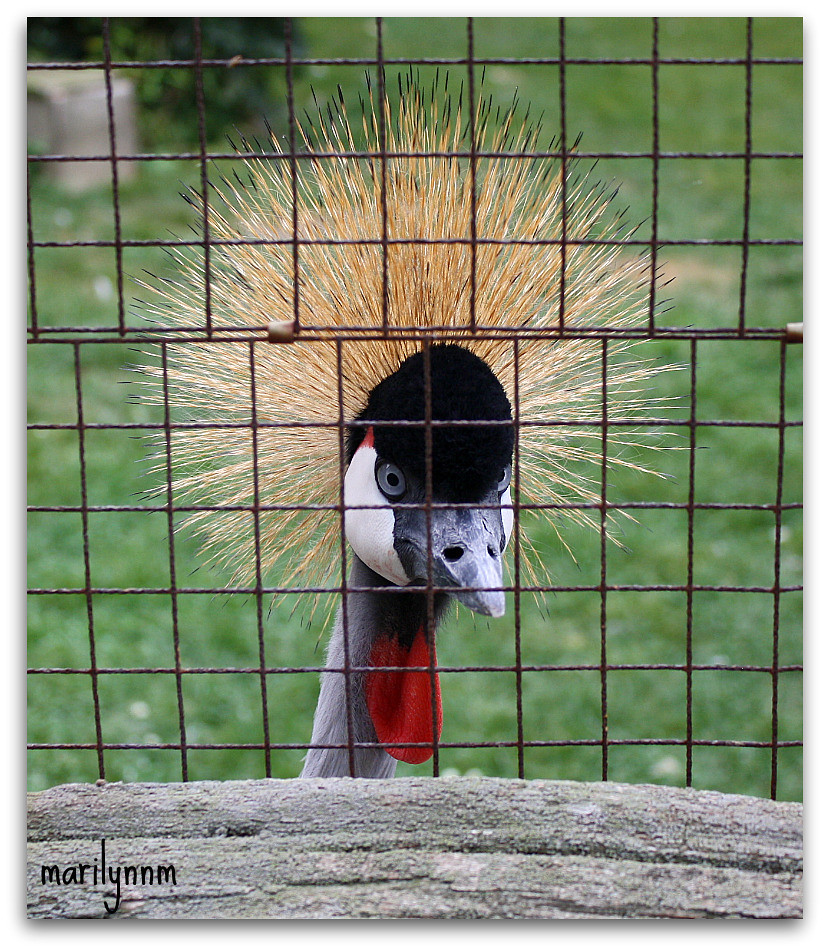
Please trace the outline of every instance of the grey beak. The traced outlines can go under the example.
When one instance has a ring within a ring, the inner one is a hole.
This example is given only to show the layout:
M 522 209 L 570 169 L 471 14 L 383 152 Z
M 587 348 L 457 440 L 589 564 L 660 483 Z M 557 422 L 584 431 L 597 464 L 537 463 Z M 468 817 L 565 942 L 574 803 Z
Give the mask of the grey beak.
M 416 584 L 425 585 L 429 574 L 428 542 L 431 537 L 432 567 L 432 583 L 475 612 L 494 617 L 501 617 L 505 611 L 505 595 L 501 588 L 504 535 L 500 511 L 493 508 L 432 508 L 429 533 L 425 509 L 395 509 L 395 546 L 406 571 Z M 497 503 L 497 492 L 491 502 Z

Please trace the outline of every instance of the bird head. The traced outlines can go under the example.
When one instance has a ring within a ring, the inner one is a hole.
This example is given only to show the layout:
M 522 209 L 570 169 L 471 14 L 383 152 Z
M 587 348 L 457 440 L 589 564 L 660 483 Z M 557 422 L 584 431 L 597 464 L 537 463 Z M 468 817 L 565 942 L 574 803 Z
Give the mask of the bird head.
M 347 448 L 348 467 L 344 478 L 345 530 L 348 541 L 359 558 L 386 581 L 399 586 L 432 584 L 476 612 L 496 617 L 503 615 L 502 562 L 513 524 L 510 485 L 514 437 L 510 403 L 498 378 L 481 358 L 457 344 L 436 344 L 411 356 L 371 390 L 365 408 L 349 428 Z

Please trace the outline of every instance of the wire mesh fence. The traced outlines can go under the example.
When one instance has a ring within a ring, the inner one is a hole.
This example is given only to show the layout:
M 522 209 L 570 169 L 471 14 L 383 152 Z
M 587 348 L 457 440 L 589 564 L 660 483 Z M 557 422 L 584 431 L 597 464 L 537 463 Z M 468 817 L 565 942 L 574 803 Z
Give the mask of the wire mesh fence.
M 345 361 L 368 342 L 401 337 L 425 353 L 455 327 L 396 325 L 391 318 L 390 260 L 403 246 L 454 243 L 466 253 L 469 334 L 510 348 L 514 427 L 588 428 L 603 454 L 591 501 L 519 500 L 516 436 L 514 556 L 505 588 L 509 605 L 503 629 L 458 616 L 439 646 L 447 730 L 433 746 L 430 773 L 473 770 L 511 776 L 658 781 L 789 798 L 801 794 L 800 43 L 796 21 L 718 21 L 723 30 L 699 20 L 606 21 L 544 20 L 519 25 L 530 35 L 511 51 L 505 41 L 516 21 L 447 20 L 419 54 L 421 22 L 286 21 L 274 56 L 214 55 L 200 20 L 187 25 L 191 53 L 183 58 L 123 58 L 114 40 L 117 22 L 101 21 L 97 57 L 29 62 L 29 76 L 89 72 L 101 77 L 107 147 L 84 155 L 39 149 L 30 154 L 27 192 L 29 305 L 29 782 L 35 789 L 60 781 L 177 779 L 296 775 L 308 744 L 321 660 L 322 611 L 305 617 L 305 602 L 347 592 L 345 533 L 338 542 L 343 569 L 327 584 L 291 583 L 262 569 L 263 526 L 309 510 L 343 528 Z M 510 96 L 516 84 L 541 90 L 552 135 L 508 158 L 559 164 L 562 211 L 554 240 L 521 239 L 541 249 L 558 248 L 562 276 L 575 249 L 599 241 L 568 230 L 568 168 L 586 161 L 620 182 L 634 219 L 646 222 L 608 243 L 645 256 L 645 319 L 632 325 L 568 320 L 563 275 L 551 328 L 491 327 L 477 312 L 479 257 L 491 244 L 512 245 L 478 228 L 476 173 L 501 152 L 479 149 L 474 108 L 466 111 L 466 147 L 433 158 L 461 158 L 471 184 L 468 234 L 400 239 L 388 227 L 386 168 L 421 154 L 392 151 L 381 119 L 376 149 L 314 150 L 300 138 L 300 112 L 315 98 L 330 117 L 341 83 L 361 93 L 369 82 L 381 102 L 391 81 L 410 70 L 447 72 L 474 105 L 485 83 Z M 578 339 L 596 353 L 602 400 L 595 418 L 520 419 L 519 363 L 525 348 Z M 305 167 L 374 161 L 383 179 L 379 234 L 306 236 L 298 212 Z M 339 497 L 327 503 L 272 504 L 266 496 L 261 447 L 278 427 L 333 434 L 340 446 Z M 192 77 L 190 148 L 123 152 L 114 81 L 151 75 Z M 291 268 L 288 323 L 226 318 L 213 280 L 227 247 L 258 244 L 286 250 Z M 377 250 L 378 319 L 343 325 L 319 322 L 302 295 L 308 256 L 354 245 Z M 339 396 L 322 423 L 298 413 L 286 423 L 267 422 L 262 373 L 270 348 L 331 346 L 336 353 Z M 275 129 L 283 150 L 235 129 L 242 148 L 217 146 L 207 136 L 210 101 L 203 76 L 234 71 L 275 77 L 287 103 Z M 218 226 L 213 169 L 235 181 L 239 161 L 286 166 L 293 211 L 281 234 L 227 238 Z M 171 379 L 179 351 L 243 354 L 248 412 L 211 420 L 180 416 Z M 181 500 L 175 479 L 184 442 L 211 428 L 215 447 L 246 439 L 252 461 L 246 500 Z M 191 253 L 201 281 L 194 324 L 142 316 L 132 275 L 145 269 L 174 284 L 168 251 Z M 617 346 L 636 342 L 647 359 L 674 367 L 661 382 L 661 409 L 624 419 L 608 398 Z M 241 526 L 251 541 L 244 580 L 204 563 L 197 544 L 179 528 L 191 515 Z M 678 446 L 655 463 L 668 478 L 615 475 L 606 465 L 615 434 L 631 427 Z M 106 170 L 107 184 L 75 195 L 49 180 L 49 170 L 90 163 Z M 530 526 L 540 518 L 550 576 L 529 580 L 520 567 Z M 596 531 L 573 527 L 560 545 L 546 526 L 566 509 L 587 513 Z M 130 364 L 148 364 L 159 399 L 132 398 Z M 627 515 L 617 547 L 608 528 L 616 514 Z M 146 475 L 144 440 L 155 445 L 154 475 Z

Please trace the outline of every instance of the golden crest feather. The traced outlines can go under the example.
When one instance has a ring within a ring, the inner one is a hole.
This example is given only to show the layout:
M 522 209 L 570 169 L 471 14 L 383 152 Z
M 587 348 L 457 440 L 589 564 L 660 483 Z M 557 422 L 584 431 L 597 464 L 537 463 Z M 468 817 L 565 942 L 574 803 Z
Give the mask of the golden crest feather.
M 210 186 L 208 212 L 211 245 L 209 302 L 214 340 L 168 344 L 168 403 L 173 416 L 196 426 L 171 430 L 175 504 L 224 510 L 195 510 L 187 522 L 202 534 L 212 555 L 232 572 L 232 584 L 320 588 L 340 585 L 342 424 L 360 413 L 372 388 L 421 345 L 421 337 L 458 342 L 484 359 L 501 381 L 517 411 L 520 502 L 561 507 L 541 513 L 557 525 L 564 517 L 590 521 L 588 506 L 600 501 L 601 421 L 605 398 L 611 413 L 627 418 L 646 405 L 650 367 L 633 356 L 629 339 L 611 341 L 607 394 L 604 390 L 602 340 L 556 334 L 562 309 L 565 329 L 641 327 L 649 315 L 650 259 L 621 246 L 627 232 L 611 195 L 578 171 L 577 162 L 528 156 L 537 148 L 539 129 L 516 119 L 515 106 L 496 113 L 487 98 L 474 107 L 475 160 L 470 162 L 466 108 L 410 82 L 394 106 L 367 100 L 357 136 L 341 102 L 301 131 L 308 152 L 296 159 L 297 177 L 293 206 L 292 161 L 273 135 L 274 158 L 244 157 L 240 173 Z M 168 327 L 202 329 L 206 307 L 202 254 L 181 247 L 174 251 L 178 277 L 153 283 L 148 315 Z M 295 313 L 293 216 L 297 215 L 297 307 L 301 328 L 293 342 L 281 344 L 233 340 L 227 330 L 259 331 L 272 321 L 290 323 Z M 160 400 L 157 367 L 149 370 L 155 399 Z M 535 568 L 527 537 L 522 566 Z

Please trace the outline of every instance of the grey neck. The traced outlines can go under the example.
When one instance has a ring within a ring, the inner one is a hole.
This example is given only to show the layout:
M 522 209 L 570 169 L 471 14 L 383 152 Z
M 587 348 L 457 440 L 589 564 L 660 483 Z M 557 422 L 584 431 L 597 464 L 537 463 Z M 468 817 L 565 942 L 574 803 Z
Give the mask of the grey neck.
M 346 593 L 346 637 L 344 637 L 344 613 L 342 604 L 338 610 L 326 657 L 327 671 L 322 674 L 319 701 L 316 709 L 311 742 L 312 746 L 335 745 L 342 748 L 313 748 L 308 751 L 300 777 L 350 776 L 386 779 L 394 776 L 397 761 L 380 748 L 353 748 L 350 756 L 349 741 L 350 724 L 353 742 L 378 742 L 366 704 L 364 672 L 352 671 L 348 676 L 339 671 L 345 668 L 348 653 L 348 668 L 368 666 L 373 642 L 379 634 L 411 638 L 427 616 L 426 594 L 403 593 L 398 587 L 397 592 L 370 590 Z M 356 555 L 352 554 L 352 565 L 348 585 L 358 588 L 389 587 L 389 582 L 366 566 Z M 447 598 L 442 594 L 435 594 L 435 625 L 443 614 Z

